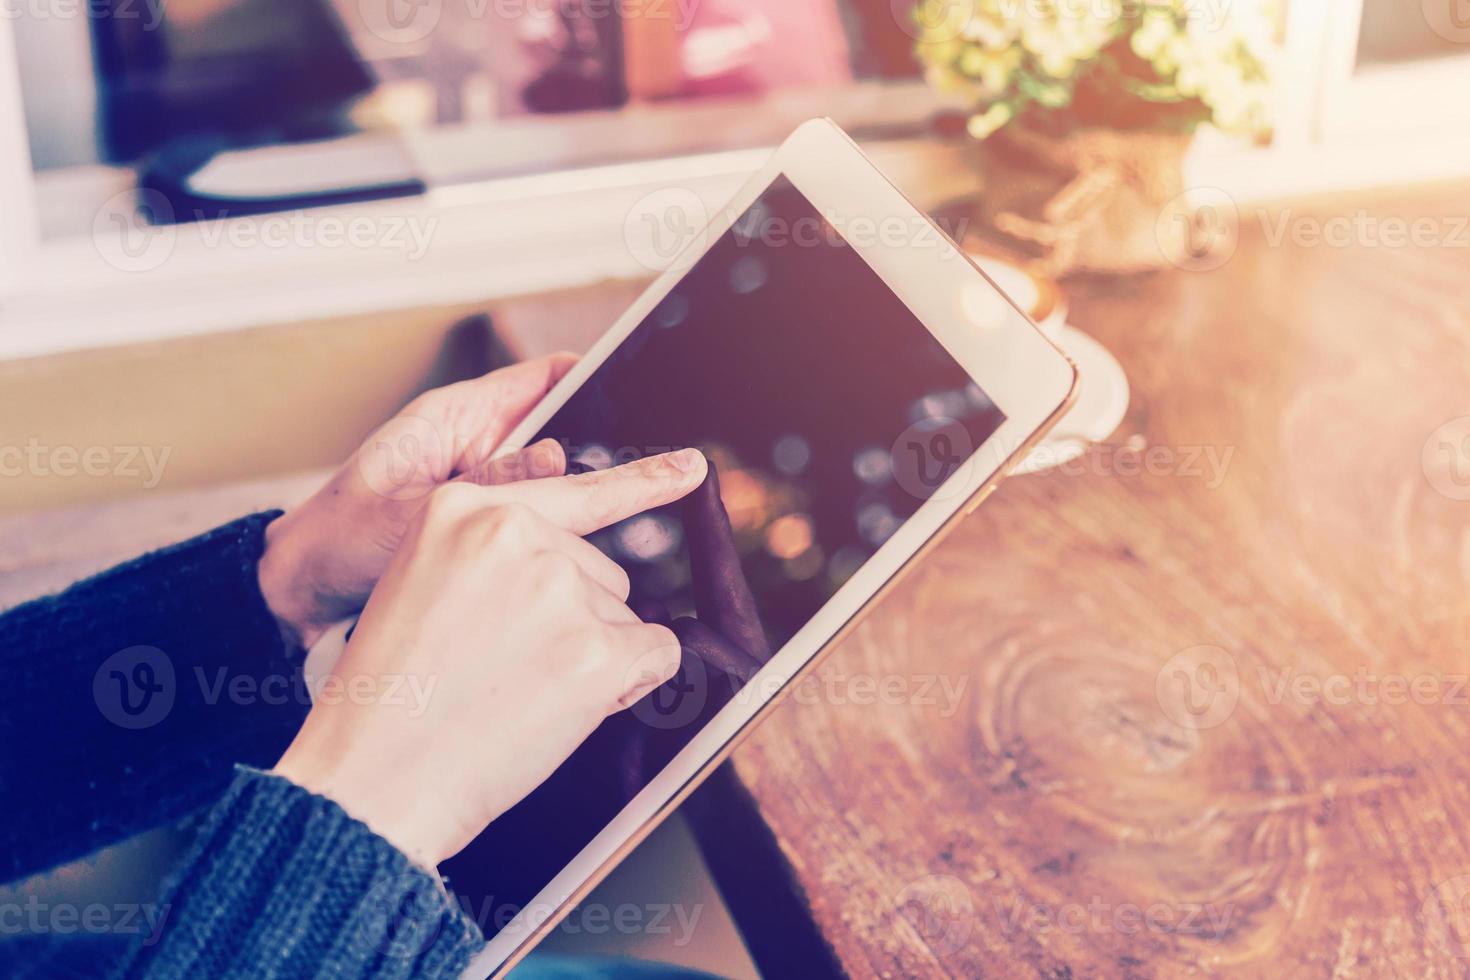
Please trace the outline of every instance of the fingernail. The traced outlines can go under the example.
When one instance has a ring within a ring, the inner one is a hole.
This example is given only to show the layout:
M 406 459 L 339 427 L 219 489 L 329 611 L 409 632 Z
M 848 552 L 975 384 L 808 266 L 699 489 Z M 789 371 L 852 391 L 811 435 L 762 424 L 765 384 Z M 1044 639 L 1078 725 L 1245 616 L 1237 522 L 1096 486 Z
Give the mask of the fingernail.
M 691 448 L 672 453 L 670 457 L 670 463 L 679 471 L 686 474 L 693 473 L 701 467 L 703 460 L 702 454 L 699 450 Z
M 533 478 L 539 478 L 562 475 L 566 470 L 566 460 L 561 445 L 554 439 L 548 438 L 535 443 L 523 450 L 528 462 L 528 468 Z

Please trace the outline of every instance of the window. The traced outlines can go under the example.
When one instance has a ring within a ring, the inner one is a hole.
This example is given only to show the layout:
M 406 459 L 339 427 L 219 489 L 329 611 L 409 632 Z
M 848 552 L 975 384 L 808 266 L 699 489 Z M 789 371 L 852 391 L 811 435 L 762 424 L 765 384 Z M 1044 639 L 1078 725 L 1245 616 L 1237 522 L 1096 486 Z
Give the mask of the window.
M 183 182 L 237 214 L 272 196 L 322 202 L 399 194 L 550 170 L 775 144 L 801 119 L 827 113 L 860 132 L 918 126 L 935 100 L 917 79 L 906 18 L 889 0 L 22 0 L 13 27 L 42 238 L 83 234 L 98 204 L 142 172 L 149 184 Z M 170 217 L 179 221 L 216 214 L 200 206 Z

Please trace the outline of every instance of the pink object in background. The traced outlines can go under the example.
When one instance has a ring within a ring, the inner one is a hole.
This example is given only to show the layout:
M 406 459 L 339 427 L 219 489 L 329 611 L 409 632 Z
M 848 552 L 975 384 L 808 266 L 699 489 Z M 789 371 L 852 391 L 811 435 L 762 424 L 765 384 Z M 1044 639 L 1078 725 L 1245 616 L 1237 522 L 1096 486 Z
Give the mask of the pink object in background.
M 680 25 L 680 61 L 683 78 L 682 95 L 727 95 L 759 93 L 782 88 L 839 86 L 852 80 L 847 41 L 834 0 L 704 0 L 694 6 L 688 23 Z

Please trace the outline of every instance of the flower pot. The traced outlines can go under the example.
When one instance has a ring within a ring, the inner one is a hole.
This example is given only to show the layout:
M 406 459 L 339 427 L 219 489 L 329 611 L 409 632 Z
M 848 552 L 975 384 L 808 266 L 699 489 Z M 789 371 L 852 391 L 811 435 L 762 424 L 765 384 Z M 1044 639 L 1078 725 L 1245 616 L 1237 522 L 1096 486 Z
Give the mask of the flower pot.
M 1171 257 L 1187 253 L 1189 221 L 1171 219 L 1175 210 L 1185 217 L 1183 162 L 1192 138 L 1187 134 L 1086 128 L 1064 136 L 1051 136 L 1012 124 L 980 144 L 984 189 L 974 212 L 985 234 L 1002 246 L 1036 262 L 1052 276 L 1086 272 L 1119 274 L 1146 271 L 1168 265 Z

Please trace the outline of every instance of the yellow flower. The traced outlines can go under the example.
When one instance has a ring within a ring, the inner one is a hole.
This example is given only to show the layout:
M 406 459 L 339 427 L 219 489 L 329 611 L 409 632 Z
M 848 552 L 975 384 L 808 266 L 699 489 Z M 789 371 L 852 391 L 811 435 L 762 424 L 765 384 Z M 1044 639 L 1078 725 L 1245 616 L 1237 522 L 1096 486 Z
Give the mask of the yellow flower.
M 1003 92 L 1009 84 L 1013 73 L 1020 65 L 1022 52 L 1017 46 L 998 51 L 976 48 L 968 48 L 959 60 L 959 68 L 968 77 L 977 79 L 985 90 L 994 93 Z
M 997 103 L 984 112 L 970 117 L 967 123 L 967 130 L 970 136 L 978 140 L 984 140 L 1012 120 L 1014 116 L 1014 110 L 1007 103 Z
M 919 33 L 915 48 L 930 85 L 974 100 L 977 111 L 968 123 L 971 134 L 982 140 L 1011 121 L 1023 105 L 1043 111 L 1069 105 L 1077 79 L 1120 37 L 1138 57 L 1153 66 L 1159 81 L 1148 85 L 1148 97 L 1193 99 L 1203 104 L 1218 127 L 1239 132 L 1259 130 L 1264 124 L 1274 25 L 1271 11 L 1279 0 L 1231 0 L 1230 6 L 1206 5 L 1199 0 L 920 0 L 913 17 Z M 1142 97 L 1120 88 L 1115 96 L 1120 102 Z
M 1139 26 L 1130 37 L 1130 46 L 1133 52 L 1141 58 L 1152 61 L 1161 53 L 1169 40 L 1177 31 L 1172 17 L 1152 10 L 1145 14 Z

